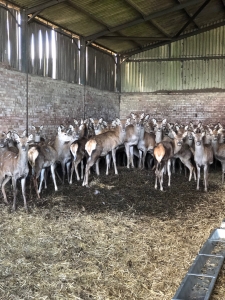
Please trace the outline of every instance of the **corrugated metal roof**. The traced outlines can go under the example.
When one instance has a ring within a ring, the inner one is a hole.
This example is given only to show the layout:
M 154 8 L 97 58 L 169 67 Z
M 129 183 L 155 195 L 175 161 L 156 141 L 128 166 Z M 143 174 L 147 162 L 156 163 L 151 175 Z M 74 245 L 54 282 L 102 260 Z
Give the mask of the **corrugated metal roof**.
M 12 3 L 29 10 L 32 9 L 31 15 L 36 12 L 38 17 L 45 20 L 85 38 L 88 43 L 92 42 L 119 54 L 126 56 L 151 48 L 155 43 L 157 47 L 162 45 L 162 39 L 171 38 L 172 40 L 164 41 L 164 43 L 171 43 L 180 29 L 186 24 L 186 28 L 181 32 L 181 36 L 190 33 L 196 34 L 199 30 L 215 23 L 221 22 L 214 27 L 221 26 L 225 20 L 225 4 L 220 0 L 147 0 L 65 0 L 51 0 L 47 1 L 39 0 L 12 0 L 10 1 L 0 0 L 0 5 L 9 5 Z M 193 20 L 193 16 L 205 2 L 205 6 Z M 140 37 L 146 37 L 146 40 L 140 39 Z

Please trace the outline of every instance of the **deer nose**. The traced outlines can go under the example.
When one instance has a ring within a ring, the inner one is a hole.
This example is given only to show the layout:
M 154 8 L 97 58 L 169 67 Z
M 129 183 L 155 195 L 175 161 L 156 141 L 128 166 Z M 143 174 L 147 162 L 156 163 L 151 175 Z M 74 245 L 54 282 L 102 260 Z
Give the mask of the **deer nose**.
M 180 146 L 183 144 L 179 141 L 178 143 L 177 141 L 177 145 Z
M 197 146 L 200 146 L 201 144 L 200 140 L 199 142 L 198 140 L 196 143 Z

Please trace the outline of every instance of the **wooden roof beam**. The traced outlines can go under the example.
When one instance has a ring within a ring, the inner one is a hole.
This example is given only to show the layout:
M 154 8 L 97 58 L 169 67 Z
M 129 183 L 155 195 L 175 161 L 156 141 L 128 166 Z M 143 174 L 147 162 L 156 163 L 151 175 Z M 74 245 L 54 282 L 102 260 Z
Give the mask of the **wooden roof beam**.
M 155 12 L 149 15 L 144 17 L 144 19 L 142 18 L 138 18 L 132 21 L 116 26 L 92 35 L 85 37 L 86 42 L 87 41 L 91 40 L 93 41 L 100 37 L 108 34 L 111 32 L 119 31 L 120 30 L 133 26 L 143 23 L 152 19 L 154 19 L 163 16 L 172 12 L 178 11 L 184 8 L 192 5 L 196 5 L 197 3 L 203 1 L 201 0 L 190 0 L 186 2 L 181 4 L 179 4 L 174 6 L 157 12 Z

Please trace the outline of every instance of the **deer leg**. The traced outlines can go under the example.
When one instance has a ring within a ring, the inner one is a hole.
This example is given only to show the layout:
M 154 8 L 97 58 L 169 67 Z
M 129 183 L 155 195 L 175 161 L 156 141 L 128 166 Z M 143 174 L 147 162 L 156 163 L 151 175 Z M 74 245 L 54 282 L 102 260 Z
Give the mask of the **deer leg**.
M 142 168 L 142 157 L 143 151 L 139 149 L 139 160 L 138 167 L 141 168 Z
M 133 150 L 133 146 L 131 146 L 130 149 L 130 159 L 131 167 L 134 168 L 134 161 Z
M 3 182 L 2 185 L 2 191 L 4 199 L 4 202 L 7 204 L 9 204 L 7 198 L 4 186 L 5 186 L 5 184 L 12 178 L 10 177 L 6 177 Z
M 70 179 L 69 183 L 72 184 L 72 179 L 75 167 L 75 160 L 73 160 L 72 163 L 71 170 Z
M 94 165 L 95 161 L 93 160 L 91 156 L 90 156 L 87 161 L 85 172 L 84 181 L 83 179 L 83 184 L 81 185 L 86 186 L 88 187 L 88 182 L 89 172 L 90 168 Z
M 199 186 L 200 174 L 200 168 L 196 163 L 197 171 L 197 190 L 199 190 Z
M 162 168 L 161 172 L 160 170 L 159 178 L 160 186 L 160 190 L 163 191 L 163 178 L 164 168 Z
M 222 185 L 224 183 L 224 179 L 225 167 L 225 163 L 223 162 L 221 162 L 222 168 Z
M 12 210 L 15 211 L 16 207 L 16 202 L 17 188 L 16 182 L 15 178 L 12 177 L 13 192 L 13 203 Z
M 26 187 L 26 177 L 21 179 L 21 184 L 22 192 L 24 203 L 24 207 L 27 213 L 27 211 L 28 211 L 26 199 L 26 195 L 25 191 Z
M 56 183 L 55 170 L 55 165 L 54 164 L 50 166 L 51 170 L 52 177 L 55 189 L 55 191 L 58 191 L 58 188 Z
M 205 192 L 207 192 L 208 184 L 208 165 L 205 165 L 204 168 L 204 177 L 205 189 L 204 187 Z
M 71 161 L 70 161 L 66 163 L 67 177 L 68 183 L 70 180 L 70 167 Z
M 33 174 L 33 180 L 34 188 L 36 192 L 38 198 L 40 198 L 40 196 L 38 190 L 37 178 L 35 174 Z
M 78 182 L 80 179 L 78 168 L 79 162 L 80 164 L 80 160 L 76 160 L 74 164 L 75 164 L 75 171 L 77 179 Z M 82 178 L 83 169 L 82 166 L 83 160 L 81 160 L 81 175 L 82 173 L 81 178 Z
M 125 144 L 125 147 L 127 159 L 127 168 L 130 168 L 130 149 L 128 148 L 130 148 L 128 144 Z
M 114 167 L 115 174 L 118 175 L 118 172 L 116 164 L 116 149 L 113 149 L 112 151 L 112 155 Z
M 142 169 L 146 168 L 145 167 L 145 163 L 147 152 L 148 151 L 143 151 L 142 164 Z
M 98 158 L 95 165 L 96 167 L 96 173 L 99 177 L 100 174 L 99 167 L 100 158 Z M 108 174 L 107 173 L 107 175 L 108 175 Z
M 175 168 L 176 158 L 172 158 L 172 172 L 175 173 Z
M 42 169 L 41 172 L 40 176 L 40 180 L 38 192 L 40 195 L 42 188 L 42 184 L 45 177 L 45 169 Z
M 81 160 L 81 179 L 83 179 L 84 175 L 84 162 L 82 158 Z
M 106 175 L 108 175 L 108 172 L 111 158 L 110 157 L 108 153 L 106 156 Z
M 168 186 L 172 185 L 171 184 L 171 160 L 169 159 L 167 163 L 168 177 Z
M 190 160 L 184 161 L 186 160 L 180 159 L 181 161 L 184 165 L 184 166 L 188 168 L 190 172 L 189 177 L 189 181 L 191 181 L 192 177 L 192 173 L 194 173 L 194 177 L 196 181 L 196 175 L 194 167 L 191 162 Z

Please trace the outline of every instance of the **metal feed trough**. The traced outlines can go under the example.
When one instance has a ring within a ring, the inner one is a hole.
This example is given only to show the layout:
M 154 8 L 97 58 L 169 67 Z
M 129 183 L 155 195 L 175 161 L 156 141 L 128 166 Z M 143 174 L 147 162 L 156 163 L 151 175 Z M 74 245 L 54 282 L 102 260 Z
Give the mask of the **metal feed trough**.
M 220 228 L 214 230 L 209 237 L 200 250 L 199 253 L 193 263 L 186 275 L 172 300 L 208 300 L 212 292 L 217 278 L 224 261 L 225 253 L 225 227 L 225 222 L 223 221 Z

